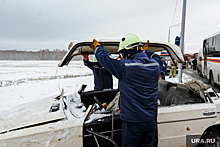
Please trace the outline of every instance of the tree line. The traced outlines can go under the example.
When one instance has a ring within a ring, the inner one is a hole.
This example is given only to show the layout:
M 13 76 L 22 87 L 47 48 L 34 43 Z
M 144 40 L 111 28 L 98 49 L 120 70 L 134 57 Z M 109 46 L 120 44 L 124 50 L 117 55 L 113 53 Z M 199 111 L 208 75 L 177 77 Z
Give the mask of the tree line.
M 9 50 L 0 50 L 0 60 L 61 60 L 67 52 L 66 50 L 54 49 L 56 50 L 51 51 L 48 49 L 41 49 L 43 50 L 35 51 L 27 51 Z M 82 60 L 82 58 L 81 56 L 77 56 L 72 59 L 73 60 Z

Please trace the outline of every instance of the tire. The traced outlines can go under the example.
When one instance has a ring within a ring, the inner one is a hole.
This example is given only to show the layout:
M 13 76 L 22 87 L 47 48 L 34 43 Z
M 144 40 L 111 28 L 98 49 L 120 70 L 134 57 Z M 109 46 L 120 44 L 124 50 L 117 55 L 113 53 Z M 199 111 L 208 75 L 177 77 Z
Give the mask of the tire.
M 220 129 L 216 128 L 211 128 L 213 129 L 209 129 L 206 131 L 205 132 L 202 137 L 202 140 L 203 138 L 206 142 L 208 138 L 209 139 L 213 139 L 212 140 L 211 142 L 213 143 L 205 143 L 200 146 L 205 147 L 219 147 L 220 145 Z
M 214 78 L 212 73 L 211 72 L 210 78 L 210 82 L 213 87 L 216 85 L 214 81 Z

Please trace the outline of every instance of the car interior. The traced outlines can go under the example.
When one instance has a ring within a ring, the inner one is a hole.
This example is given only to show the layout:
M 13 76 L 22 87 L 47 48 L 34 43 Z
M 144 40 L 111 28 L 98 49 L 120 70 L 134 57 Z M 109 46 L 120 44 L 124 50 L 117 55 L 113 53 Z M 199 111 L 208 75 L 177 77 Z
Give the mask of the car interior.
M 103 117 L 101 112 L 99 118 L 94 119 L 88 123 L 85 123 L 96 110 L 100 110 L 103 108 L 102 104 L 105 103 L 109 104 L 115 97 L 119 91 L 118 89 L 109 89 L 101 91 L 95 91 L 93 90 L 89 91 L 85 91 L 86 85 L 82 85 L 82 86 L 78 92 L 80 96 L 82 102 L 87 109 L 89 108 L 90 110 L 84 121 L 83 128 L 83 146 L 87 147 L 100 146 L 110 147 L 115 146 L 121 146 L 122 121 L 121 121 L 119 113 L 115 113 L 111 111 L 102 112 L 109 115 Z M 159 101 L 158 103 L 159 107 L 166 106 L 179 105 L 186 104 L 201 103 L 205 102 L 203 98 L 199 95 L 191 90 L 188 85 L 180 84 L 174 84 L 170 82 L 163 80 L 159 80 L 158 87 L 158 97 Z M 60 62 L 58 66 L 63 67 L 61 66 L 67 65 L 74 56 L 83 54 L 84 53 L 93 54 L 93 50 L 90 49 L 89 46 L 92 42 L 87 42 L 83 44 L 78 43 L 74 50 L 70 49 L 68 53 L 64 59 Z M 102 46 L 111 54 L 117 53 L 118 47 L 118 42 L 101 42 Z M 153 51 L 153 52 L 166 50 L 167 46 L 161 45 L 157 43 L 149 43 L 149 50 Z M 174 52 L 170 52 L 167 50 L 172 57 L 178 55 Z M 155 146 L 157 143 L 158 137 L 156 131 L 155 140 Z
M 200 95 L 192 90 L 185 84 L 177 84 L 169 82 L 170 81 L 162 80 L 160 79 L 158 83 L 158 98 L 160 102 L 160 105 L 158 106 L 165 106 L 189 104 L 200 103 L 204 103 L 205 101 L 205 99 Z
M 121 133 L 122 123 L 119 113 L 112 114 L 112 111 L 108 111 L 104 114 L 108 113 L 110 115 L 92 120 L 90 123 L 84 123 L 83 128 L 83 142 L 84 146 L 97 146 L 97 145 L 101 146 L 101 144 L 107 147 L 120 146 L 121 142 Z M 160 79 L 158 83 L 158 98 L 160 102 L 158 107 L 180 105 L 200 103 L 205 103 L 205 99 L 192 90 L 185 84 L 177 84 L 169 82 L 165 80 Z M 87 87 L 83 84 L 78 93 L 80 94 L 81 100 L 85 107 L 89 109 L 89 105 L 93 105 L 94 109 L 94 103 L 101 103 L 99 104 L 105 103 L 109 104 L 115 97 L 119 90 L 117 89 L 109 89 L 101 91 L 85 91 L 83 88 Z M 155 145 L 157 142 L 157 135 L 155 135 Z M 93 110 L 91 108 L 90 116 Z M 86 121 L 89 116 L 87 116 L 85 121 Z M 97 101 L 98 98 L 98 102 Z
M 102 117 L 101 115 L 101 121 L 99 118 L 95 119 L 94 119 L 89 123 L 84 123 L 83 128 L 83 146 L 87 147 L 106 146 L 104 147 L 120 146 L 121 138 L 121 132 L 122 124 L 119 113 L 113 113 L 113 111 L 104 111 L 103 114 L 109 114 L 108 116 Z M 99 104 L 100 108 L 103 108 L 102 104 L 105 103 L 109 104 L 115 97 L 116 95 L 119 91 L 118 89 L 108 89 L 101 91 L 95 91 L 93 90 L 89 91 L 85 91 L 85 89 L 86 85 L 82 85 L 79 91 L 78 92 L 80 96 L 82 102 L 86 108 L 87 109 L 91 105 L 93 105 L 92 108 L 89 113 L 84 122 L 86 122 L 89 118 L 91 114 L 96 112 L 94 110 L 96 106 L 95 103 Z M 99 114 L 102 115 L 102 113 Z

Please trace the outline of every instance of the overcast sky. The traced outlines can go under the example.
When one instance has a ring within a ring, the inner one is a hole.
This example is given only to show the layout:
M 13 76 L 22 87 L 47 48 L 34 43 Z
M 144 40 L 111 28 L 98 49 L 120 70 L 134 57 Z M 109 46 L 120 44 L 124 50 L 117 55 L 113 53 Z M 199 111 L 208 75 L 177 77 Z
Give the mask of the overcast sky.
M 121 37 L 128 33 L 135 33 L 142 40 L 158 41 L 167 42 L 168 40 L 168 31 L 170 26 L 181 23 L 183 0 L 156 0 L 0 0 L 0 49 L 34 50 L 47 49 L 53 50 L 56 49 L 67 49 L 69 42 L 73 40 L 94 39 L 121 39 Z M 202 42 L 204 38 L 219 31 L 220 0 L 187 0 L 185 38 L 185 52 L 197 52 L 202 46 Z M 173 43 L 176 36 L 181 34 L 181 26 L 170 28 L 171 31 L 170 42 Z M 175 17 L 173 19 L 176 2 L 177 2 Z

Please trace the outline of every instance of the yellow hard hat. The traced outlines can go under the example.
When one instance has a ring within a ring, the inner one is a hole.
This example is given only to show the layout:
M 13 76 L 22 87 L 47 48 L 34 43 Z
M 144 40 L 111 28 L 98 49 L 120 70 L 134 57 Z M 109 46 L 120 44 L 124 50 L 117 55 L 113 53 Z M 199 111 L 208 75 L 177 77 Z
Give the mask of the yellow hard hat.
M 124 49 L 128 50 L 131 49 L 136 46 L 143 45 L 140 40 L 135 34 L 129 33 L 130 34 L 126 34 L 121 40 L 119 45 L 118 52 L 119 52 Z

